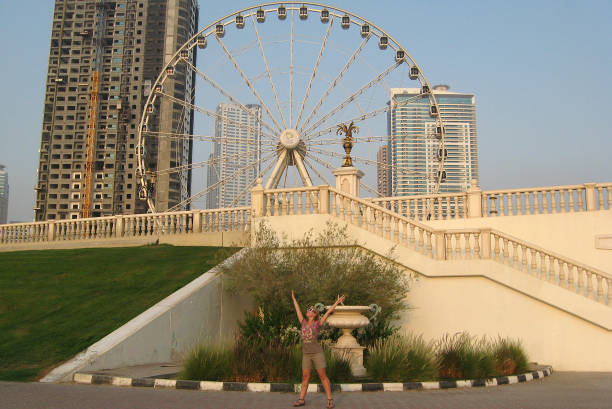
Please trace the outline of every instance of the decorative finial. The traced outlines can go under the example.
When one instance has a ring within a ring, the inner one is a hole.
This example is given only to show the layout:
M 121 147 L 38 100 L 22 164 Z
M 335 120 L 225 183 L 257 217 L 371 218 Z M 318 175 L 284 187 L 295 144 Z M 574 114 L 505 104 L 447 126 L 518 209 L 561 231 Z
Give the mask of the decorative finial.
M 359 130 L 358 127 L 354 125 L 354 122 L 351 122 L 348 126 L 344 124 L 337 125 L 337 135 L 345 134 L 342 145 L 345 151 L 346 155 L 344 159 L 342 167 L 353 167 L 352 159 L 350 155 L 353 145 L 353 132 L 358 134 Z

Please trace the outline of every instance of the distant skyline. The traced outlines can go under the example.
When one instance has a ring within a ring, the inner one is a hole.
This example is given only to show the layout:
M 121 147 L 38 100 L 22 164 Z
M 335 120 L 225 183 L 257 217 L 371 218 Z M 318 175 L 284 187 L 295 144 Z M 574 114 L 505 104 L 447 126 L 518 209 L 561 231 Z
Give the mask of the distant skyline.
M 493 189 L 602 182 L 612 180 L 612 124 L 610 96 L 612 92 L 612 45 L 609 24 L 612 19 L 612 3 L 608 1 L 517 1 L 513 2 L 449 1 L 409 2 L 344 0 L 332 2 L 334 6 L 347 9 L 368 19 L 394 36 L 418 62 L 432 85 L 443 83 L 451 86 L 450 91 L 473 93 L 476 97 L 480 180 L 482 189 Z M 40 2 L 4 2 L 0 3 L 1 37 L 4 64 L 0 68 L 4 86 L 0 112 L 0 161 L 11 175 L 11 196 L 8 219 L 26 221 L 33 220 L 34 190 L 40 137 L 53 1 Z M 238 9 L 256 4 L 251 1 L 236 0 L 231 2 L 200 1 L 200 27 Z

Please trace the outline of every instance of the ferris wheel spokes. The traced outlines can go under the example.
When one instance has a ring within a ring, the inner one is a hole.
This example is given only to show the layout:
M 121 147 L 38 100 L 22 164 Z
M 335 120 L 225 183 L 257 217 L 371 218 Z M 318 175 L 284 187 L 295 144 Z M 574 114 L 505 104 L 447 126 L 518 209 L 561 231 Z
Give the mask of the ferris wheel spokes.
M 273 122 L 279 132 L 282 132 L 283 128 L 279 125 L 275 118 L 272 114 L 268 106 L 264 102 L 258 92 L 257 92 L 244 72 L 240 67 L 238 63 L 231 53 L 227 48 L 219 36 L 214 36 L 223 49 L 226 55 L 231 61 L 236 69 L 243 79 L 252 93 L 254 95 L 268 115 Z
M 257 25 L 253 16 L 251 16 L 251 19 L 255 33 L 257 38 L 257 42 L 265 65 L 267 76 L 274 95 L 278 111 L 281 117 L 281 120 L 285 130 L 287 127 L 286 121 L 282 110 L 278 96 L 277 90 L 273 81 L 269 66 L 264 50 L 259 33 L 259 30 L 257 29 Z
M 313 83 L 315 77 L 323 54 L 332 28 L 334 19 L 330 19 L 326 33 L 322 42 L 321 47 L 314 66 L 305 94 L 304 98 L 301 105 L 298 117 L 295 124 L 294 129 L 298 129 L 300 121 L 304 111 L 305 105 L 309 96 Z
M 370 88 L 382 80 L 400 65 L 402 61 L 401 60 L 395 62 L 390 66 L 370 81 L 364 85 L 358 90 L 348 97 L 341 103 L 335 107 L 307 129 L 304 133 L 307 137 L 309 133 L 315 130 L 329 119 L 339 111 L 346 107 L 346 106 L 352 102 Z
M 370 37 L 369 36 L 364 38 L 360 45 L 353 53 L 349 58 L 347 62 L 337 75 L 330 85 L 316 104 L 308 116 L 304 123 L 298 130 L 302 132 L 305 127 L 309 124 L 313 117 L 318 111 L 329 96 L 338 83 L 356 59 L 361 52 L 362 52 Z
M 267 122 L 262 119 L 255 116 L 252 111 L 239 101 L 239 100 L 204 73 L 188 61 L 186 60 L 184 61 L 204 80 L 208 83 L 214 88 L 229 99 L 232 102 L 237 105 L 248 115 L 254 118 L 258 121 L 265 127 L 272 132 L 277 132 Z

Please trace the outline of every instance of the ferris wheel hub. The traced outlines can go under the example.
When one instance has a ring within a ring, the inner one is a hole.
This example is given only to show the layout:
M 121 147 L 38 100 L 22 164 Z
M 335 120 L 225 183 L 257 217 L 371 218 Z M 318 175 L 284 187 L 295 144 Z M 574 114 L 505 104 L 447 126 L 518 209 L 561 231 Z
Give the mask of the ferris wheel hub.
M 280 136 L 280 142 L 281 146 L 289 150 L 295 149 L 301 141 L 301 137 L 298 131 L 291 128 L 283 130 Z

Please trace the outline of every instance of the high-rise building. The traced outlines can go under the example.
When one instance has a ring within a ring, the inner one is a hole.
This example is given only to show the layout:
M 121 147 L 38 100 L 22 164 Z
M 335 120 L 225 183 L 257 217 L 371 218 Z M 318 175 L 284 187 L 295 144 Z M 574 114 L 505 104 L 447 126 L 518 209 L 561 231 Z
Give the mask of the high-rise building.
M 8 220 L 9 189 L 8 172 L 5 171 L 5 166 L 0 164 L 0 224 L 6 224 Z
M 136 151 L 138 125 L 151 85 L 179 46 L 196 33 L 198 14 L 197 0 L 56 0 L 52 24 L 36 193 L 35 220 L 72 219 L 82 217 L 84 213 L 83 203 L 90 202 L 89 211 L 92 217 L 146 212 L 146 203 L 139 199 Z M 189 141 L 172 141 L 160 138 L 159 142 L 146 145 L 148 170 L 165 169 L 191 161 L 191 146 Z M 157 211 L 161 211 L 177 203 L 189 193 L 191 173 L 165 175 L 157 179 L 155 189 Z M 174 129 L 178 132 L 190 132 L 193 126 L 193 114 L 178 104 L 161 105 L 150 123 L 150 130 Z M 176 67 L 174 79 L 165 83 L 166 92 L 191 103 L 194 97 L 194 73 L 184 64 Z M 94 128 L 91 180 L 87 176 L 88 133 L 92 123 Z M 87 186 L 88 200 L 84 200 Z
M 261 118 L 262 110 L 260 105 L 246 105 L 246 112 L 240 105 L 224 103 L 218 105 L 215 126 L 215 134 L 216 140 L 213 144 L 212 162 L 209 162 L 207 176 L 207 186 L 209 190 L 207 196 L 207 208 L 220 208 L 234 206 L 247 206 L 250 202 L 249 190 L 252 186 L 260 170 L 258 163 L 260 153 L 261 137 Z
M 378 193 L 384 197 L 389 197 L 391 194 L 391 171 L 389 157 L 389 147 L 386 145 L 382 145 L 379 149 L 377 153 L 377 189 Z
M 440 114 L 444 126 L 445 147 L 442 151 L 439 146 L 439 141 L 436 137 L 436 122 L 430 115 L 430 102 L 428 96 L 420 96 L 421 90 L 417 88 L 392 88 L 390 98 L 392 107 L 388 115 L 388 122 L 390 139 L 388 143 L 391 166 L 391 187 L 393 196 L 418 195 L 434 193 L 440 159 L 444 155 L 444 170 L 446 174 L 446 180 L 440 184 L 439 193 L 465 192 L 469 187 L 471 179 L 478 179 L 478 164 L 475 97 L 471 94 L 451 92 L 448 86 L 438 85 L 433 91 L 439 106 Z M 409 99 L 409 103 L 401 104 Z

